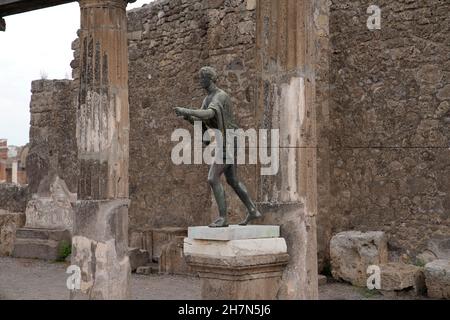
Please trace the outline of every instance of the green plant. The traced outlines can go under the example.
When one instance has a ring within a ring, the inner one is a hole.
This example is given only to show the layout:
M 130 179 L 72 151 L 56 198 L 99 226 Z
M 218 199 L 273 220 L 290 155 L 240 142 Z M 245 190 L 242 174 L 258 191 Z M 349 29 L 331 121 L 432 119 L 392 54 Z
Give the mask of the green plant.
M 331 273 L 332 268 L 330 262 L 328 261 L 324 263 L 323 268 L 321 274 L 326 276 L 328 277 L 332 277 L 332 271 Z
M 418 257 L 415 261 L 414 265 L 420 267 L 425 267 L 426 263 L 425 261 L 419 258 Z
M 380 295 L 382 294 L 377 290 L 375 288 L 374 290 L 370 290 L 367 288 L 361 288 L 361 295 L 365 297 L 366 299 L 370 299 Z
M 71 248 L 71 244 L 68 241 L 62 240 L 59 245 L 58 250 L 58 257 L 57 261 L 61 262 L 66 260 L 65 259 L 69 256 L 70 256 L 72 247 Z

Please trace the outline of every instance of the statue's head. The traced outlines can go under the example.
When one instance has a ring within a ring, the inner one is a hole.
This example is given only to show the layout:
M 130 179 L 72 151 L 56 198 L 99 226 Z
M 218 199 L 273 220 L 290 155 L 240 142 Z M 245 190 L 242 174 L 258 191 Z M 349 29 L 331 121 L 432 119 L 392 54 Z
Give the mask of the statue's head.
M 210 87 L 211 83 L 216 83 L 218 77 L 217 73 L 215 69 L 211 67 L 204 67 L 200 69 L 200 83 L 203 89 L 204 88 L 205 89 Z

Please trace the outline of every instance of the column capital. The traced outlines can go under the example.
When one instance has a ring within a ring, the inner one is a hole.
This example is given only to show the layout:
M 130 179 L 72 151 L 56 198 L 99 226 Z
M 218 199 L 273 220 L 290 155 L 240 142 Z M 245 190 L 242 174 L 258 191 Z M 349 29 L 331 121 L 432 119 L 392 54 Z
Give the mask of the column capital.
M 132 3 L 136 1 L 137 0 L 78 0 L 79 4 L 80 4 L 80 8 L 104 7 L 116 7 L 120 8 L 125 9 L 128 4 L 128 3 Z

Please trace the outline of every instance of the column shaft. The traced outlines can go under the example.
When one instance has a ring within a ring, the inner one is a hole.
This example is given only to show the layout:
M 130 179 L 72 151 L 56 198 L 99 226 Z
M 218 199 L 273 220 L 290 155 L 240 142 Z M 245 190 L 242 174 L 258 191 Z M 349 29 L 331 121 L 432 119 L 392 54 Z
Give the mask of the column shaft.
M 280 137 L 280 169 L 278 175 L 259 178 L 259 199 L 266 214 L 265 224 L 281 224 L 282 237 L 286 238 L 290 262 L 283 276 L 283 285 L 278 297 L 284 299 L 318 299 L 317 268 L 317 247 L 315 218 L 317 210 L 317 146 L 315 92 L 315 50 L 316 32 L 314 18 L 315 8 L 323 1 L 303 0 L 259 0 L 257 10 L 257 60 L 258 72 L 257 119 L 263 129 L 279 129 Z
M 125 0 L 80 0 L 81 16 L 81 31 L 80 35 L 81 55 L 81 67 L 77 134 L 80 163 L 80 175 L 78 191 L 78 199 L 88 199 L 102 200 L 120 198 L 128 198 L 129 121 L 128 88 L 128 52 L 126 32 L 127 25 Z

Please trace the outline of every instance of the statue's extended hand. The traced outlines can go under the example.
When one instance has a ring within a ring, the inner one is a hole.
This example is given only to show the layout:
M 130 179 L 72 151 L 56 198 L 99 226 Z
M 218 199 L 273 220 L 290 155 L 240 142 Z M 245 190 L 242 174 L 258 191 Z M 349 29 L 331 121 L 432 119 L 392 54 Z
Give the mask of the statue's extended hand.
M 186 108 L 176 107 L 175 110 L 176 115 L 182 117 L 184 117 L 188 115 L 187 109 Z

